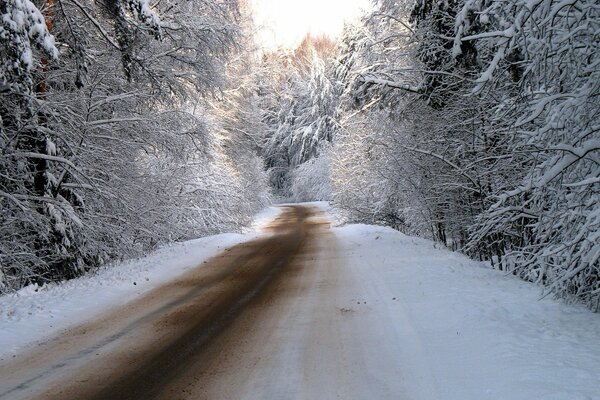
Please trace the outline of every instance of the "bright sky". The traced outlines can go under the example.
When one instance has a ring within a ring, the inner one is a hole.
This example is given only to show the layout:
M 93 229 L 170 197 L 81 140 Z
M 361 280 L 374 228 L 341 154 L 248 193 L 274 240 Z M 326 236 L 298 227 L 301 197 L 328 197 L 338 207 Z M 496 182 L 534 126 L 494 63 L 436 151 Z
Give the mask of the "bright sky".
M 344 22 L 358 17 L 361 13 L 361 9 L 367 9 L 371 8 L 369 0 L 252 0 L 256 24 L 260 28 L 259 39 L 264 47 L 268 49 L 273 49 L 279 46 L 287 48 L 295 48 L 307 33 L 317 34 L 326 34 L 333 37 L 337 36 L 341 33 Z

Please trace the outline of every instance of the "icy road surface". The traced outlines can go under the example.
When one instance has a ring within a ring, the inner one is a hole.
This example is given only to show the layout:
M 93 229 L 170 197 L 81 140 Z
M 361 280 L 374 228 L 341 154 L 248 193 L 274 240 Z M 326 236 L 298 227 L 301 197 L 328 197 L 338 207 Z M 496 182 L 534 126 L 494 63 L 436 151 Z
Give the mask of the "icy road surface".
M 0 399 L 119 399 L 321 399 L 468 400 L 503 399 L 600 399 L 600 318 L 584 309 L 548 299 L 540 300 L 538 288 L 433 245 L 425 240 L 409 237 L 386 228 L 361 225 L 333 228 L 321 208 L 311 205 L 283 207 L 283 212 L 266 229 L 266 235 L 232 246 L 167 283 L 146 292 L 82 324 L 0 359 Z M 35 325 L 35 316 L 21 320 L 18 326 Z M 78 294 L 94 297 L 93 290 Z

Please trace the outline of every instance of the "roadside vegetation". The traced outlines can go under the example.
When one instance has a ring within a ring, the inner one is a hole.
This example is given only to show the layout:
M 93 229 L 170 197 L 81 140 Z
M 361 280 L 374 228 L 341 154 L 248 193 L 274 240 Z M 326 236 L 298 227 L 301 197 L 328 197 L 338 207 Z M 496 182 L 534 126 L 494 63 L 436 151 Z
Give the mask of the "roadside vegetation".
M 140 254 L 160 244 L 238 228 L 273 196 L 293 200 L 328 200 L 345 211 L 349 221 L 386 225 L 408 234 L 429 238 L 545 288 L 543 293 L 582 303 L 600 312 L 600 8 L 593 0 L 454 0 L 376 0 L 372 11 L 337 39 L 308 36 L 297 49 L 260 53 L 254 42 L 250 8 L 247 2 L 195 0 L 186 2 L 134 0 L 83 2 L 72 0 L 7 0 L 0 4 L 0 202 L 0 291 L 11 291 L 29 283 L 61 280 L 81 274 L 109 260 Z

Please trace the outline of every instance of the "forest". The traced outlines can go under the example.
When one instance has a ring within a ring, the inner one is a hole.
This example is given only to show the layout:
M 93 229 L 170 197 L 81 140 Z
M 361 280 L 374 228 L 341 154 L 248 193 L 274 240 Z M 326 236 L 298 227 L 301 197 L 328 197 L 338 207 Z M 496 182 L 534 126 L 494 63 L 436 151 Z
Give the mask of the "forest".
M 7 293 L 33 283 L 57 282 L 82 275 L 112 261 L 139 256 L 168 243 L 242 228 L 258 210 L 273 202 L 326 200 L 345 213 L 346 221 L 389 226 L 408 235 L 421 236 L 538 285 L 544 293 L 600 311 L 600 4 L 595 0 L 374 0 L 372 9 L 357 23 L 347 25 L 339 38 L 308 35 L 296 50 L 261 51 L 256 41 L 251 2 L 244 0 L 2 0 L 0 31 L 0 292 Z

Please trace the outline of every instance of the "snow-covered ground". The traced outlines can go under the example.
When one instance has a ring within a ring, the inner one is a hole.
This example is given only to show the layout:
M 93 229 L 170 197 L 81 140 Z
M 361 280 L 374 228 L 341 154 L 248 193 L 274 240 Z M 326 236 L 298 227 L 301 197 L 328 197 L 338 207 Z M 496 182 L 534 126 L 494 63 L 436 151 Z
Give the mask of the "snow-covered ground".
M 600 315 L 592 313 L 582 306 L 568 305 L 550 298 L 540 299 L 539 287 L 488 268 L 483 264 L 436 246 L 429 241 L 404 235 L 388 228 L 363 225 L 349 225 L 334 230 L 348 269 L 352 274 L 362 276 L 365 282 L 363 298 L 374 312 L 393 321 L 395 332 L 387 337 L 382 337 L 380 345 L 397 350 L 399 362 L 406 366 L 403 379 L 407 398 L 473 400 L 493 399 L 528 400 L 536 399 L 585 400 L 600 399 Z M 368 329 L 378 329 L 372 325 Z
M 352 352 L 352 343 L 360 353 L 347 356 L 364 364 L 363 372 L 377 387 L 355 387 L 361 382 L 350 382 L 344 392 L 350 398 L 363 398 L 359 393 L 392 393 L 387 398 L 466 400 L 529 400 L 534 399 L 587 400 L 600 399 L 600 316 L 582 307 L 547 298 L 541 299 L 539 288 L 435 245 L 429 241 L 404 235 L 388 228 L 365 225 L 347 225 L 332 228 L 331 243 L 321 243 L 326 255 L 323 262 L 343 272 L 339 280 L 332 271 L 332 280 L 308 292 L 328 296 L 324 290 L 335 283 L 334 296 L 323 305 L 322 318 L 329 318 L 328 307 L 335 311 L 331 326 L 338 336 L 332 345 Z M 0 298 L 0 359 L 20 351 L 26 345 L 130 300 L 193 267 L 227 247 L 251 238 L 280 212 L 272 207 L 260 214 L 247 235 L 227 234 L 204 238 L 164 248 L 142 259 L 104 268 L 95 275 L 44 288 L 26 288 L 16 294 Z M 290 338 L 311 327 L 311 321 L 293 321 L 299 314 L 288 312 Z M 284 358 L 303 351 L 300 346 L 282 346 Z M 306 303 L 298 299 L 290 299 L 290 304 L 320 304 L 316 297 Z M 324 203 L 311 203 L 333 215 L 334 211 Z M 303 371 L 280 370 L 290 377 Z M 352 377 L 354 370 L 345 375 L 331 371 L 341 377 Z M 330 382 L 324 375 L 322 384 L 325 389 Z M 304 314 L 303 319 L 318 314 L 311 311 Z M 334 216 L 333 227 L 340 216 Z
M 276 218 L 281 212 L 281 208 L 272 206 L 267 207 L 256 215 L 253 221 L 248 228 L 242 230 L 247 234 L 253 234 L 262 232 L 266 226 Z

